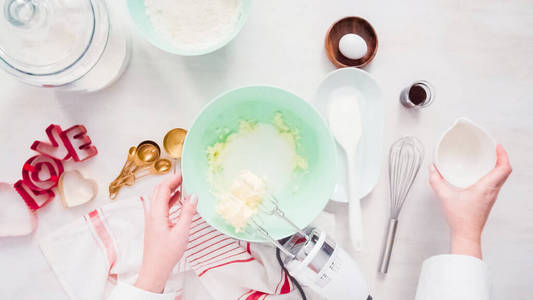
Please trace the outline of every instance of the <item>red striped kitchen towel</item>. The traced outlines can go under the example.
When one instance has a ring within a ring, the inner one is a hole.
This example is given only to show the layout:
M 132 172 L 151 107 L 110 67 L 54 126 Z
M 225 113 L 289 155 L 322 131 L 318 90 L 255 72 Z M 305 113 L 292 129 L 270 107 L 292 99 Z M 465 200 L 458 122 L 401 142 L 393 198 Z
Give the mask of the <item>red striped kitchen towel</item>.
M 109 294 L 118 280 L 130 284 L 135 281 L 142 259 L 144 220 L 142 204 L 140 199 L 128 199 L 109 204 L 88 214 L 83 218 L 65 226 L 40 241 L 42 251 L 61 284 L 71 299 L 105 299 Z M 172 275 L 165 288 L 165 293 L 175 294 L 177 299 L 208 300 L 207 296 L 214 300 L 261 300 L 265 299 L 278 300 L 300 299 L 287 275 L 281 269 L 275 257 L 275 248 L 267 244 L 256 244 L 234 239 L 221 233 L 206 223 L 200 216 L 196 215 L 193 219 L 189 236 L 189 244 L 183 258 L 174 269 Z M 192 289 L 187 290 L 189 276 L 196 277 L 203 291 Z M 171 221 L 175 222 L 179 218 L 181 207 L 175 205 L 170 212 Z M 308 299 L 321 299 L 316 295 L 306 289 Z

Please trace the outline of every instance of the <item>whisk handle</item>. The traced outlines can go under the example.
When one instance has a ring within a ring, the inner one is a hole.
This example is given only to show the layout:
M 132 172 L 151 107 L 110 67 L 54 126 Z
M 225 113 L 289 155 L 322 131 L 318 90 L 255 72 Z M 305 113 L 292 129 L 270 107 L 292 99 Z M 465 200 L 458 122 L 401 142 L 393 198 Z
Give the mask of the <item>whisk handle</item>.
M 398 221 L 397 219 L 390 219 L 388 229 L 387 236 L 385 244 L 382 258 L 379 270 L 380 273 L 385 273 L 385 275 L 388 271 L 389 263 L 394 243 L 397 229 Z

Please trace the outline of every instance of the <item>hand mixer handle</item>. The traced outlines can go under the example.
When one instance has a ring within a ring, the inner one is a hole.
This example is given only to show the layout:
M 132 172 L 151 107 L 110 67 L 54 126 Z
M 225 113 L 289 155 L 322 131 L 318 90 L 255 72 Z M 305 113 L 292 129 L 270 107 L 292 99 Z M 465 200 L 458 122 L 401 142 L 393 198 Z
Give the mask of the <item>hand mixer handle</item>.
M 397 230 L 398 220 L 396 219 L 390 219 L 389 223 L 388 230 L 385 247 L 384 250 L 379 270 L 380 273 L 385 273 L 385 275 L 388 271 L 389 263 L 391 257 L 392 249 L 394 244 L 396 232 Z

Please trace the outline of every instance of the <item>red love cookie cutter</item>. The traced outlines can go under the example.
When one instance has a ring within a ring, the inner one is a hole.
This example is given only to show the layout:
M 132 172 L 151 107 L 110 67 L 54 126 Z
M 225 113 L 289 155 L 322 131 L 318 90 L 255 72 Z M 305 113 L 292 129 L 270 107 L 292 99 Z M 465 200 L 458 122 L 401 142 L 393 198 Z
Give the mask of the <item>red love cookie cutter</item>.
M 97 150 L 87 133 L 86 128 L 82 125 L 75 125 L 64 131 L 63 131 L 59 125 L 52 124 L 45 130 L 50 142 L 36 141 L 31 145 L 31 149 L 36 150 L 39 154 L 27 160 L 22 169 L 22 180 L 17 181 L 14 186 L 17 191 L 31 210 L 36 210 L 48 203 L 55 197 L 55 193 L 51 190 L 58 185 L 58 181 L 64 170 L 61 161 L 67 160 L 71 158 L 75 161 L 83 161 L 97 154 Z
M 55 196 L 54 192 L 52 190 L 40 191 L 35 191 L 31 189 L 28 185 L 21 180 L 18 180 L 14 185 L 14 187 L 30 209 L 34 211 L 42 207 L 51 201 Z
M 64 144 L 74 161 L 83 161 L 94 156 L 98 154 L 96 147 L 92 145 L 92 141 L 88 135 L 85 126 L 81 125 L 76 125 L 66 130 L 61 133 L 61 138 Z
M 57 186 L 58 180 L 64 170 L 61 161 L 45 155 L 37 155 L 27 160 L 22 169 L 22 181 L 34 191 L 44 191 L 49 190 Z M 45 171 L 44 175 L 48 177 L 41 176 L 43 175 L 43 171 Z
M 61 137 L 62 130 L 59 125 L 52 124 L 46 128 L 46 133 L 50 142 L 50 143 L 40 141 L 36 141 L 31 145 L 31 149 L 41 154 L 49 156 L 59 160 L 66 160 L 70 158 L 70 154 Z
M 90 138 L 87 134 L 86 128 L 82 125 L 75 125 L 63 131 L 59 125 L 52 124 L 45 130 L 50 142 L 36 141 L 32 144 L 31 148 L 41 154 L 52 157 L 59 160 L 67 160 L 71 158 L 75 161 L 83 161 L 98 154 L 97 151 Z

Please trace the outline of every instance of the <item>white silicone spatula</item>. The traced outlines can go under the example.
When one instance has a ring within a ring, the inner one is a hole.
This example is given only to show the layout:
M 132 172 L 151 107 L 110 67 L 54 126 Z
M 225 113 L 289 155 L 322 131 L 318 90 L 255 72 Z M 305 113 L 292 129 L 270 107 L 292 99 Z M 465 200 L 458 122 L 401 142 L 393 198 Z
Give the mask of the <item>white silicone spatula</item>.
M 334 95 L 329 106 L 329 122 L 330 128 L 338 143 L 345 150 L 348 166 L 348 174 L 349 206 L 349 220 L 350 234 L 354 249 L 357 251 L 361 250 L 363 237 L 361 209 L 355 180 L 356 176 L 355 160 L 357 148 L 362 132 L 359 108 L 357 94 L 347 91 L 339 92 Z

